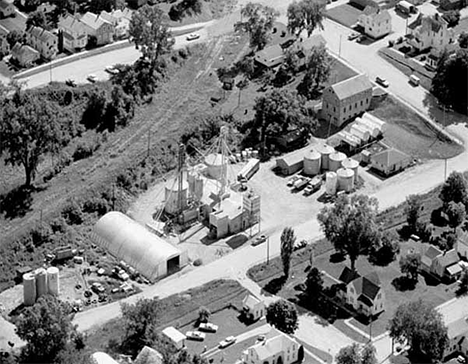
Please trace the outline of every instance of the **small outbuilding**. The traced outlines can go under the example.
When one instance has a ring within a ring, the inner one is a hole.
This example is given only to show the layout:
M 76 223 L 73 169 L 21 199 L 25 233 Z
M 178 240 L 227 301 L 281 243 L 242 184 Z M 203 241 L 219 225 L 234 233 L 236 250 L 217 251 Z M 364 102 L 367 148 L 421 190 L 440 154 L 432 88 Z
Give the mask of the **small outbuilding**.
M 305 148 L 285 155 L 276 159 L 276 167 L 282 175 L 290 175 L 299 171 L 303 168 L 304 162 L 304 157 L 309 153 L 310 149 Z
M 156 350 L 150 347 L 146 346 L 145 345 L 133 362 L 132 364 L 162 364 L 164 360 L 162 354 L 160 353 Z
M 265 303 L 259 299 L 251 294 L 249 294 L 244 298 L 242 302 L 243 308 L 243 313 L 249 320 L 254 321 L 258 320 L 266 314 Z
M 175 328 L 171 326 L 166 328 L 162 331 L 162 334 L 178 349 L 182 349 L 185 345 L 186 336 L 178 330 Z
M 392 148 L 393 149 L 387 149 L 376 154 L 371 157 L 371 167 L 379 172 L 385 176 L 389 176 L 403 170 L 410 165 L 411 161 L 411 157 L 408 155 L 402 152 Z
M 106 353 L 102 352 L 96 352 L 91 355 L 91 363 L 94 364 L 119 364 L 119 363 Z
M 456 249 L 459 256 L 463 258 L 468 259 L 468 232 L 463 232 L 458 238 L 456 244 Z

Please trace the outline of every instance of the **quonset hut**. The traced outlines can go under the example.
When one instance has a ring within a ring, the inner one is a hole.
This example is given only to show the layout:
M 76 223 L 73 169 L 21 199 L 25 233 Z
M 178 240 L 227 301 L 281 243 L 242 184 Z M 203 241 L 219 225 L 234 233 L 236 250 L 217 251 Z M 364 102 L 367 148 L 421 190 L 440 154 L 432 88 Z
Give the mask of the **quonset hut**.
M 149 231 L 143 226 L 124 214 L 118 212 L 112 211 L 100 218 L 93 229 L 92 238 L 96 244 L 105 249 L 119 260 L 123 260 L 152 282 L 162 278 L 187 264 L 187 253 L 181 250 Z

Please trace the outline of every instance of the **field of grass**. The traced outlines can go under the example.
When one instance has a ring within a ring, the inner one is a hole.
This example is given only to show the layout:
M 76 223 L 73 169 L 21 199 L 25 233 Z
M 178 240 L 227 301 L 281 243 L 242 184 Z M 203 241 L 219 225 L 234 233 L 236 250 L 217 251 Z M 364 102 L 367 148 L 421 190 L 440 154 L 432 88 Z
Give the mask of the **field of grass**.
M 15 30 L 20 31 L 25 31 L 26 27 L 26 19 L 23 17 L 16 14 L 16 16 L 14 17 L 10 17 L 2 19 L 0 19 L 0 25 L 2 26 L 11 32 Z
M 326 11 L 326 16 L 331 19 L 347 27 L 351 28 L 358 20 L 359 15 L 363 12 L 349 4 L 344 4 L 333 8 Z

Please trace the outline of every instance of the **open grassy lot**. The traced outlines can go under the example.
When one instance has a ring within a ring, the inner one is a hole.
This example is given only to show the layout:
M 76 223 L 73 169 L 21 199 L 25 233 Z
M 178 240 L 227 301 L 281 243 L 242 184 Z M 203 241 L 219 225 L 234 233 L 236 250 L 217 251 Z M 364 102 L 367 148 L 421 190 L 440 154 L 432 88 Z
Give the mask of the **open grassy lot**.
M 463 148 L 457 144 L 446 140 L 438 133 L 429 127 L 425 121 L 418 115 L 405 105 L 401 104 L 391 96 L 386 96 L 388 97 L 370 110 L 370 113 L 387 122 L 383 129 L 384 143 L 402 151 L 417 159 L 435 159 L 450 158 L 457 155 L 463 151 Z
M 326 16 L 331 19 L 347 27 L 351 28 L 358 20 L 359 15 L 363 12 L 349 4 L 348 3 L 335 7 L 326 11 Z

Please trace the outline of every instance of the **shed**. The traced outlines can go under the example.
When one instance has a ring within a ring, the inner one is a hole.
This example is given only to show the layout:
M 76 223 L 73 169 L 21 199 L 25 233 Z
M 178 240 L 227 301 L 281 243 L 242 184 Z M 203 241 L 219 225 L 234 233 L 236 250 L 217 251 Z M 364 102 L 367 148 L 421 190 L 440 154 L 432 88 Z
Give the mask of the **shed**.
M 304 149 L 293 152 L 286 155 L 282 157 L 276 159 L 276 166 L 283 175 L 290 175 L 297 172 L 303 168 L 303 164 L 304 156 L 306 156 L 309 150 L 304 148 Z
M 118 362 L 111 357 L 106 353 L 102 352 L 96 352 L 91 355 L 91 363 L 94 364 L 119 364 Z
M 253 321 L 259 319 L 265 315 L 265 306 L 264 302 L 251 294 L 249 294 L 244 298 L 242 302 L 244 315 L 249 319 Z
M 162 354 L 160 353 L 156 350 L 150 347 L 146 346 L 145 345 L 133 362 L 132 364 L 161 364 L 164 362 Z
M 185 342 L 186 336 L 174 327 L 171 326 L 166 328 L 162 331 L 162 333 L 177 349 L 181 349 L 185 346 Z
M 381 173 L 386 176 L 396 173 L 406 168 L 411 162 L 411 157 L 406 154 L 402 152 L 392 148 L 393 149 L 388 149 L 376 154 L 371 157 L 371 166 L 375 169 Z

